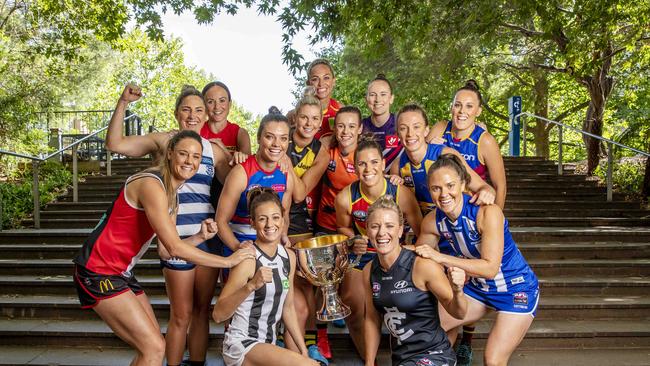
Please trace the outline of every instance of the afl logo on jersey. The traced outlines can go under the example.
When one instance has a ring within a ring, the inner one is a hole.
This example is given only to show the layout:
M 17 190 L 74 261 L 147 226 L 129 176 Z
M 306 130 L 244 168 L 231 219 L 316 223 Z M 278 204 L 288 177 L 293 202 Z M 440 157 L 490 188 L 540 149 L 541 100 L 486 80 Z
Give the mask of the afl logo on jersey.
M 452 236 L 450 232 L 446 231 L 444 231 L 443 233 L 442 231 L 442 236 L 447 240 L 451 240 L 452 238 Z
M 336 169 L 336 161 L 334 160 L 330 160 L 328 164 L 327 170 L 334 172 Z
M 381 289 L 381 285 L 377 282 L 373 282 L 372 287 L 373 296 L 379 296 L 379 293 Z
M 402 289 L 408 286 L 408 285 L 407 281 L 403 280 L 402 280 L 395 282 L 394 287 L 397 289 Z
M 349 173 L 355 173 L 355 168 L 353 163 L 346 162 L 346 171 Z
M 434 364 L 431 360 L 424 358 L 422 359 L 421 359 L 416 362 L 416 366 L 434 366 Z
M 352 216 L 359 221 L 366 221 L 367 216 L 367 212 L 362 210 L 355 210 L 354 212 L 353 210 Z

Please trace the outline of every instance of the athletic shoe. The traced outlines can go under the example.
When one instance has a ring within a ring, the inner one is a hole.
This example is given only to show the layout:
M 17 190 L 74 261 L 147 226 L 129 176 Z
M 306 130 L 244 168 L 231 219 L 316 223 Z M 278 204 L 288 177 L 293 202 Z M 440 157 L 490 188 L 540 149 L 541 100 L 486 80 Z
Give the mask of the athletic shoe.
M 345 323 L 344 319 L 336 319 L 338 320 L 334 320 L 331 322 L 334 327 L 339 328 L 344 328 L 346 327 L 346 323 Z
M 322 366 L 327 366 L 329 365 L 329 361 L 321 354 L 317 346 L 315 345 L 310 345 L 308 348 L 308 357 L 318 362 Z
M 459 344 L 458 348 L 456 352 L 457 360 L 456 366 L 470 366 L 472 362 L 473 355 L 473 351 L 472 348 L 470 344 Z
M 317 344 L 319 352 L 322 355 L 328 359 L 331 359 L 332 356 L 328 337 L 327 333 L 327 329 L 325 327 L 324 331 L 319 330 L 318 332 L 317 339 Z

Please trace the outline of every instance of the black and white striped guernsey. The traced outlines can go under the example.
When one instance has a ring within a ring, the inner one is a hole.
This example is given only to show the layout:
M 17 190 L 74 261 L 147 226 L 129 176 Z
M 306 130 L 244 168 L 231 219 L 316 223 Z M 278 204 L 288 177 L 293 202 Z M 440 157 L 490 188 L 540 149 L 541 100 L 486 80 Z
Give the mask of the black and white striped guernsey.
M 228 329 L 229 337 L 242 339 L 243 344 L 256 342 L 275 343 L 277 326 L 281 319 L 284 304 L 289 288 L 290 261 L 286 250 L 282 245 L 278 245 L 276 253 L 273 257 L 269 257 L 255 245 L 256 257 L 256 272 L 261 266 L 272 268 L 273 272 L 273 280 L 251 294 L 239 305 L 234 314 Z

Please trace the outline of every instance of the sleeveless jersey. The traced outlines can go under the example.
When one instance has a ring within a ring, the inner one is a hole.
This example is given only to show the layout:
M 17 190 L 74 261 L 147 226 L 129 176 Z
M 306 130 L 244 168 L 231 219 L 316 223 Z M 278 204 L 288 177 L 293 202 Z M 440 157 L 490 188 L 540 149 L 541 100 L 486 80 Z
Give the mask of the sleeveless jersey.
M 104 275 L 119 275 L 131 278 L 131 270 L 146 251 L 155 235 L 143 208 L 138 208 L 127 200 L 125 189 L 130 182 L 145 177 L 152 177 L 157 179 L 164 189 L 164 185 L 159 175 L 152 173 L 139 173 L 128 178 L 111 206 L 103 216 L 98 224 L 84 243 L 73 262 L 82 266 L 92 272 Z
M 251 189 L 259 187 L 268 187 L 273 189 L 278 195 L 281 201 L 287 186 L 287 176 L 277 167 L 271 171 L 264 171 L 259 165 L 256 159 L 256 155 L 251 155 L 242 165 L 246 173 L 247 177 L 246 189 L 241 193 L 233 216 L 230 222 L 230 226 L 234 234 L 239 241 L 252 240 L 256 240 L 256 232 L 250 225 L 250 219 L 247 202 L 247 194 Z
M 322 227 L 331 230 L 336 230 L 335 197 L 345 187 L 358 179 L 354 165 L 354 151 L 350 152 L 346 157 L 342 155 L 338 146 L 329 149 L 329 153 L 330 157 L 327 169 L 324 175 L 322 185 L 321 198 L 317 215 L 317 224 Z
M 335 117 L 338 111 L 343 105 L 338 101 L 332 98 L 331 97 L 327 108 L 322 110 L 323 119 L 322 120 L 322 124 L 320 130 L 316 134 L 314 138 L 316 139 L 320 139 L 320 137 L 327 135 L 332 134 L 334 127 L 334 123 Z
M 467 163 L 481 178 L 485 180 L 487 176 L 487 170 L 485 165 L 481 160 L 479 146 L 480 140 L 486 131 L 478 125 L 475 125 L 473 131 L 467 138 L 461 139 L 455 138 L 452 131 L 452 122 L 448 121 L 443 137 L 446 146 L 453 148 L 459 152 L 464 158 Z
M 200 133 L 201 137 L 208 139 L 219 138 L 230 152 L 238 150 L 237 142 L 237 138 L 240 127 L 236 124 L 227 121 L 224 129 L 217 133 L 212 132 L 207 121 L 201 129 Z
M 512 292 L 525 287 L 537 286 L 537 278 L 517 247 L 509 230 L 508 220 L 504 220 L 504 245 L 500 268 L 494 279 L 472 277 L 467 286 L 471 286 L 485 293 L 499 293 Z M 460 215 L 457 220 L 453 222 L 440 210 L 436 210 L 435 216 L 437 229 L 440 234 L 440 240 L 447 243 L 450 252 L 445 254 L 472 259 L 480 259 L 481 235 L 478 231 L 476 219 L 480 206 L 469 203 L 471 196 L 463 194 L 463 207 Z
M 303 148 L 298 147 L 293 141 L 290 142 L 288 150 L 288 155 L 292 163 L 294 171 L 297 177 L 301 178 L 312 165 L 321 148 L 321 142 L 314 138 L 311 143 Z M 314 188 L 307 196 L 303 202 L 291 204 L 291 214 L 298 214 L 306 211 L 313 212 L 316 208 L 315 203 L 317 202 L 319 189 Z
M 395 115 L 391 113 L 389 118 L 383 126 L 377 128 L 372 122 L 371 117 L 367 117 L 362 120 L 363 130 L 364 134 L 369 133 L 373 135 L 374 139 L 380 146 L 382 150 L 382 154 L 385 161 L 386 172 L 388 172 L 392 163 L 399 158 L 400 155 L 403 154 L 403 147 L 396 133 L 395 119 Z
M 273 280 L 257 290 L 248 295 L 235 311 L 228 329 L 229 337 L 252 340 L 266 343 L 275 344 L 278 324 L 281 320 L 283 308 L 290 284 L 289 278 L 290 268 L 290 259 L 284 246 L 278 244 L 276 254 L 272 257 L 268 256 L 255 245 L 256 257 L 255 272 L 262 266 L 272 268 Z
M 374 258 L 371 265 L 370 283 L 372 290 L 372 298 L 373 304 L 378 313 L 382 315 L 384 323 L 390 334 L 390 342 L 393 365 L 398 365 L 414 356 L 441 353 L 449 350 L 451 346 L 444 331 L 441 327 L 439 318 L 437 299 L 432 293 L 418 289 L 413 282 L 412 277 L 413 267 L 417 256 L 415 252 L 406 249 L 402 249 L 396 261 L 388 271 L 384 271 L 380 266 L 378 257 Z
M 411 161 L 406 153 L 402 154 L 399 161 L 399 174 L 404 180 L 404 186 L 408 187 L 413 191 L 421 209 L 423 216 L 432 210 L 435 206 L 429 191 L 427 179 L 427 174 L 430 167 L 440 156 L 445 146 L 440 144 L 428 144 L 426 153 L 422 161 L 416 164 Z
M 361 190 L 360 181 L 355 181 L 350 186 L 350 209 L 353 225 L 354 233 L 361 235 L 366 235 L 366 225 L 367 213 L 369 206 L 375 201 L 371 201 Z M 398 203 L 399 187 L 391 183 L 386 179 L 383 180 L 383 191 L 381 196 L 387 195 L 391 195 L 394 201 Z M 368 242 L 368 251 L 375 251 L 374 247 Z

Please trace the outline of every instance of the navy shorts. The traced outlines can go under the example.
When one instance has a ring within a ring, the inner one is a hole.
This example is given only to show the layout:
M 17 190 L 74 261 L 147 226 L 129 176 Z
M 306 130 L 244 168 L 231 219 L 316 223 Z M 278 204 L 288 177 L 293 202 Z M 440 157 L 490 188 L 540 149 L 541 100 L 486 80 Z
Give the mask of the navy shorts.
M 171 270 L 175 270 L 184 271 L 194 269 L 197 265 L 179 258 L 171 258 L 167 260 L 160 260 L 161 267 L 166 268 Z M 221 251 L 221 242 L 217 235 L 211 239 L 198 245 L 197 248 L 207 253 L 220 255 Z
M 409 358 L 398 363 L 399 366 L 456 366 L 456 356 L 451 347 L 447 350 L 443 351 L 430 351 L 427 353 L 414 356 L 410 357 Z
M 130 290 L 136 295 L 144 294 L 144 291 L 134 276 L 127 277 L 120 275 L 104 275 L 93 272 L 80 265 L 75 264 L 74 269 L 73 279 L 82 309 L 93 308 L 102 300 L 117 296 Z

